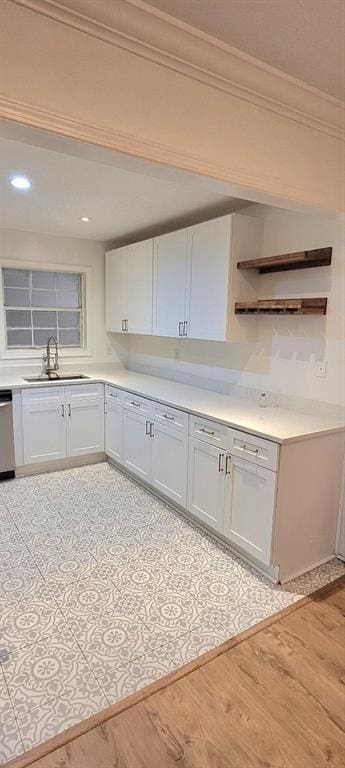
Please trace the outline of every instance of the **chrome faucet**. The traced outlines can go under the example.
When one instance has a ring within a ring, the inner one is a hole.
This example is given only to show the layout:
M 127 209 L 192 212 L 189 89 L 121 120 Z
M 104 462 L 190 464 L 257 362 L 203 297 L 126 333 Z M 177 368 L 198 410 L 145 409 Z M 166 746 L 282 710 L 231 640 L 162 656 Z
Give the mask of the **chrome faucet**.
M 46 374 L 49 376 L 54 373 L 58 376 L 57 372 L 59 368 L 58 350 L 58 346 L 57 341 L 54 336 L 50 336 L 47 342 L 46 355 L 42 356 L 45 362 Z M 55 349 L 54 362 L 52 361 L 51 343 L 55 345 Z

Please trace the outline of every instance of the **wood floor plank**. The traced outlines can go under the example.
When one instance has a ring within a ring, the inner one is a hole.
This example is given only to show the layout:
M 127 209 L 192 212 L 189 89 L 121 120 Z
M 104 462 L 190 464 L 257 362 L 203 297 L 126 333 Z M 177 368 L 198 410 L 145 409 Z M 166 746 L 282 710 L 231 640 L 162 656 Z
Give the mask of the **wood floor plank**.
M 25 763 L 33 768 L 296 768 L 344 768 L 345 742 L 345 648 L 342 640 L 344 633 L 345 581 L 341 585 L 264 627 L 260 631 L 196 668 L 157 691 L 61 747 L 55 748 L 47 756 Z

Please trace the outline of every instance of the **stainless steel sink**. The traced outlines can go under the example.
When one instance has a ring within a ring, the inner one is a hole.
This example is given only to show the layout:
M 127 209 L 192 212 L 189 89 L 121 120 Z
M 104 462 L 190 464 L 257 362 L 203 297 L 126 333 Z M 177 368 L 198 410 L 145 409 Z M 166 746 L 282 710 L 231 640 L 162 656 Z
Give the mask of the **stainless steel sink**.
M 71 381 L 85 379 L 89 379 L 89 377 L 83 374 L 67 374 L 63 375 L 55 375 L 51 377 L 45 376 L 33 377 L 25 378 L 24 380 L 29 383 L 35 383 L 33 382 L 42 383 L 55 383 L 61 381 Z

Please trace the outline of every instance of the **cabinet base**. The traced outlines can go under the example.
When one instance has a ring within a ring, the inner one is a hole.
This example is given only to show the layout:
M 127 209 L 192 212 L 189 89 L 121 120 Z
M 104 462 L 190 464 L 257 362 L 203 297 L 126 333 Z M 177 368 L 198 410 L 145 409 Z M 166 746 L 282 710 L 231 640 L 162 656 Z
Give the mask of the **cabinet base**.
M 17 477 L 29 475 L 38 474 L 71 468 L 96 463 L 103 462 L 108 459 L 105 453 L 101 452 L 102 453 L 86 454 L 79 457 L 67 458 L 59 460 L 46 462 L 29 464 L 16 467 L 16 475 Z

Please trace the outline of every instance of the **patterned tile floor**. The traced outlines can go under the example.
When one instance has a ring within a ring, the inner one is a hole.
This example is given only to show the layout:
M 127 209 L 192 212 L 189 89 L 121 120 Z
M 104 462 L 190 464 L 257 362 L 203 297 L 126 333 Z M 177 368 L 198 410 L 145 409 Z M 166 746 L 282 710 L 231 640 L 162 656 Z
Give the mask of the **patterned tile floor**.
M 336 559 L 282 588 L 273 585 L 176 513 L 171 508 L 109 465 L 105 463 L 1 483 L 0 491 L 0 764 L 180 666 L 344 572 L 344 565 Z

